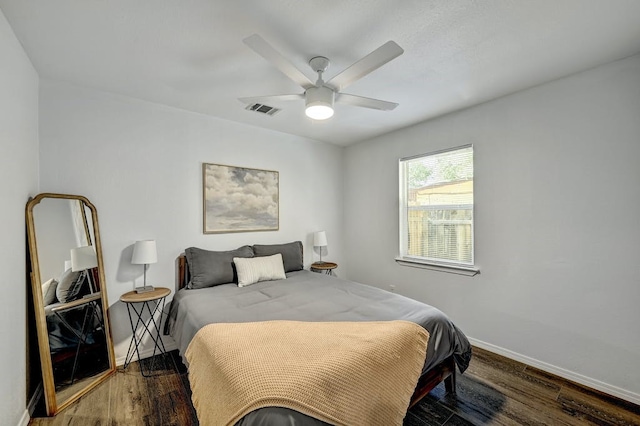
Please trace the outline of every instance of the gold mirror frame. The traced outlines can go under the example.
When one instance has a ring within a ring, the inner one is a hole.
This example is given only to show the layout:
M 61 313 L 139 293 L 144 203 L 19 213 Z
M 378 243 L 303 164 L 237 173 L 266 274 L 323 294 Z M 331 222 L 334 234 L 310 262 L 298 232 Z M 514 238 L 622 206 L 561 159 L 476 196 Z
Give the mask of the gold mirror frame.
M 26 207 L 26 215 L 28 238 L 28 245 L 30 253 L 30 273 L 37 334 L 43 382 L 43 386 L 47 415 L 52 416 L 68 406 L 105 380 L 116 370 L 115 358 L 108 314 L 108 303 L 97 212 L 96 208 L 85 196 L 49 193 L 42 193 L 30 200 Z M 97 259 L 97 275 L 100 286 L 100 299 L 103 327 L 105 336 L 108 361 L 108 368 L 101 372 L 97 373 L 85 382 L 81 382 L 77 389 L 72 389 L 70 394 L 66 399 L 58 401 L 56 391 L 50 347 L 49 334 L 41 285 L 42 281 L 37 243 L 36 228 L 33 209 L 45 199 L 51 199 L 76 200 L 83 203 L 82 213 L 86 235 L 90 243 L 94 246 Z M 86 212 L 87 207 L 91 212 L 93 240 L 91 242 Z

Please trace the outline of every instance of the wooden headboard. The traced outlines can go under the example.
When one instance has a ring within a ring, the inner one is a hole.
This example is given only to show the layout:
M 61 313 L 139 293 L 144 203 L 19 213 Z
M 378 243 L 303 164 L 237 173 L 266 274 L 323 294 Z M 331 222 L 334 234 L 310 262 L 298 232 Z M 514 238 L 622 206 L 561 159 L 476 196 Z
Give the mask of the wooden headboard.
M 177 259 L 177 289 L 179 290 L 183 288 L 189 283 L 190 275 L 185 254 L 183 252 Z

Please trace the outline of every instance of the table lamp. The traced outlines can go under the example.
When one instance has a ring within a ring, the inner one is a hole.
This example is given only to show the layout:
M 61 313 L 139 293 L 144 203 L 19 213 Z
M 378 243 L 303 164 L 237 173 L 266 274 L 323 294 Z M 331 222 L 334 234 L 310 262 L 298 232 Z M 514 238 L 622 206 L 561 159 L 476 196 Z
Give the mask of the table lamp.
M 327 247 L 327 241 L 326 232 L 324 231 L 319 231 L 314 233 L 314 247 L 319 247 L 320 261 L 319 263 L 321 264 L 323 263 L 322 259 L 322 255 L 323 247 Z
M 70 251 L 71 260 L 70 261 L 72 272 L 81 271 L 83 270 L 88 280 L 89 286 L 91 293 L 94 293 L 94 288 L 91 276 L 92 274 L 87 270 L 97 267 L 97 257 L 93 246 L 80 246 L 82 247 L 72 248 Z
M 148 264 L 157 263 L 157 259 L 156 240 L 145 240 L 141 241 L 135 241 L 131 263 L 134 264 L 142 264 L 143 266 L 144 283 L 142 287 L 136 287 L 135 290 L 138 293 L 142 293 L 154 290 L 154 286 L 146 286 L 146 270 Z

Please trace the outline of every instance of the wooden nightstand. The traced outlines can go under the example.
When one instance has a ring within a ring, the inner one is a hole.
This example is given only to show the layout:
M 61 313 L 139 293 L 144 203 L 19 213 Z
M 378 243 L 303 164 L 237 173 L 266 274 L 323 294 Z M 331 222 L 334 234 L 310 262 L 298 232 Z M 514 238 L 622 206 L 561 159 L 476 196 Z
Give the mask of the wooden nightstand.
M 126 369 L 133 359 L 135 353 L 140 361 L 140 354 L 139 347 L 146 333 L 154 341 L 154 348 L 152 357 L 154 366 L 156 353 L 166 355 L 166 350 L 160 335 L 160 331 L 162 323 L 162 314 L 165 304 L 165 299 L 171 292 L 170 288 L 156 287 L 154 290 L 141 293 L 134 291 L 127 292 L 120 297 L 120 301 L 126 304 L 132 330 L 132 337 L 123 368 Z M 153 368 L 149 368 L 148 374 L 145 374 L 143 367 L 140 364 L 140 371 L 143 376 L 148 376 Z M 146 310 L 150 318 L 145 321 L 143 317 Z M 142 329 L 139 337 L 136 332 L 141 325 Z M 160 312 L 160 318 L 158 322 L 155 317 L 158 312 Z M 133 313 L 135 313 L 135 325 L 134 322 L 134 317 Z
M 332 271 L 338 267 L 337 263 L 331 262 L 316 262 L 311 265 L 310 270 L 314 272 L 322 273 L 323 272 L 326 274 L 330 275 L 334 275 Z

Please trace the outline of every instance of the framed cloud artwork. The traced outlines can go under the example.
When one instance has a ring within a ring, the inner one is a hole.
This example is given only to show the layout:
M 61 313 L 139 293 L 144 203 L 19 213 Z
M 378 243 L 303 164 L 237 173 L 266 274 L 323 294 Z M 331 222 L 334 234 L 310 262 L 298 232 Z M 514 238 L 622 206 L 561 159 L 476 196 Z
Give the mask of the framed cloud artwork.
M 203 230 L 204 234 L 261 231 L 277 231 L 279 227 L 279 172 L 273 171 L 225 165 L 203 163 L 203 197 L 204 219 Z

